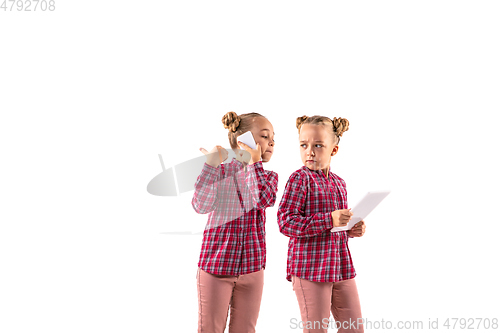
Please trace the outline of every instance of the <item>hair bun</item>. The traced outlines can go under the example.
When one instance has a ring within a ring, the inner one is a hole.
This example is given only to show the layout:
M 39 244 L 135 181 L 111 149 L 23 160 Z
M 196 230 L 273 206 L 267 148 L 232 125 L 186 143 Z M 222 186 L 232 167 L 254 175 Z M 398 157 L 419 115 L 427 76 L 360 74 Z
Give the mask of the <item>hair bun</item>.
M 299 128 L 299 134 L 300 132 L 300 128 L 301 126 L 308 117 L 309 116 L 303 115 L 305 116 L 298 117 L 296 120 L 296 126 L 298 130 Z
M 334 117 L 332 121 L 333 123 L 333 128 L 334 132 L 337 136 L 341 137 L 343 133 L 347 131 L 349 128 L 349 122 L 348 120 L 344 118 L 340 118 Z
M 224 126 L 224 128 L 228 129 L 233 132 L 237 132 L 236 131 L 241 121 L 241 117 L 236 114 L 235 112 L 231 111 L 225 114 L 222 118 L 222 122 Z

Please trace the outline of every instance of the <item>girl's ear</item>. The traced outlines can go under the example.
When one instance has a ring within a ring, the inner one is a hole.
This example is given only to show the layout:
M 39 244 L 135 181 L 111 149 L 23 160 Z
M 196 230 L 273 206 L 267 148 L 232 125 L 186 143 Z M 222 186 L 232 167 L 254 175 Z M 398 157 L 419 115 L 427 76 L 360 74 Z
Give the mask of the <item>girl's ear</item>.
M 337 145 L 333 148 L 331 156 L 333 156 L 338 152 L 339 146 Z

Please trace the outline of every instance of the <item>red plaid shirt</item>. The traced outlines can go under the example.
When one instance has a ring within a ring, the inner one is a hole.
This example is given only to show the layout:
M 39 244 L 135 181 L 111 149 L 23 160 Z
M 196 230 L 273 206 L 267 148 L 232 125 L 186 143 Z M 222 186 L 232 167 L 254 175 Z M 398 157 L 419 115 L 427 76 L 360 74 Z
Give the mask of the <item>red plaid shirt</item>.
M 222 164 L 216 168 L 205 163 L 201 172 L 196 181 L 192 205 L 196 212 L 203 214 L 209 213 L 207 224 L 204 231 L 203 238 L 198 266 L 206 272 L 221 275 L 240 275 L 255 272 L 265 267 L 266 259 L 265 226 L 265 208 L 274 206 L 276 199 L 278 176 L 276 172 L 264 170 L 262 161 L 247 166 L 247 170 L 245 173 L 243 163 L 234 158 L 230 163 Z
M 291 274 L 310 281 L 325 282 L 335 282 L 350 279 L 356 276 L 348 246 L 348 238 L 347 231 L 336 232 L 332 233 L 333 223 L 331 212 L 341 209 L 347 209 L 347 194 L 345 181 L 329 170 L 329 175 L 328 179 L 321 170 L 310 170 L 307 166 L 303 166 L 291 175 L 287 183 L 277 212 L 278 222 L 281 233 L 290 237 L 288 250 L 287 269 L 287 280 L 291 281 Z

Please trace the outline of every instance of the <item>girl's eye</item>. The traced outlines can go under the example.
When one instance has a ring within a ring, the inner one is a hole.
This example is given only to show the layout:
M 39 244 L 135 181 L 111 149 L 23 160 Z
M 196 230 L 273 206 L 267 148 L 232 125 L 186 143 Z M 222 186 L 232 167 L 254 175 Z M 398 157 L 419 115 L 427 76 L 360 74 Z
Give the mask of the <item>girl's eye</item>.
M 262 136 L 263 138 L 267 138 L 267 136 Z
M 323 146 L 320 144 L 315 145 L 321 147 Z

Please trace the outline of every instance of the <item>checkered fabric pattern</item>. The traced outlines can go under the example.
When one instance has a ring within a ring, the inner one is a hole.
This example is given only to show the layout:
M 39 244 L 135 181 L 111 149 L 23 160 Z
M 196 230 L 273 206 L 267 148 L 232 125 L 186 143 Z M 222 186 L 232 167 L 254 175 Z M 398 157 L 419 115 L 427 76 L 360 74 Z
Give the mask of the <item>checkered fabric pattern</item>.
M 234 158 L 230 163 L 222 164 L 216 168 L 205 163 L 201 172 L 196 181 L 192 204 L 195 211 L 202 214 L 208 213 L 208 221 L 204 231 L 198 267 L 209 273 L 221 275 L 235 275 L 248 274 L 265 268 L 266 260 L 265 224 L 266 219 L 265 208 L 274 206 L 276 199 L 278 176 L 276 172 L 264 170 L 262 160 L 248 166 Z
M 348 238 L 347 231 L 336 232 L 332 233 L 333 223 L 331 212 L 341 209 L 347 209 L 347 194 L 345 181 L 330 170 L 328 179 L 321 170 L 310 170 L 307 166 L 303 166 L 289 176 L 277 213 L 278 222 L 281 233 L 290 237 L 288 249 L 287 270 L 287 280 L 291 282 L 291 274 L 310 281 L 325 282 L 336 282 L 356 277 L 348 245 Z

